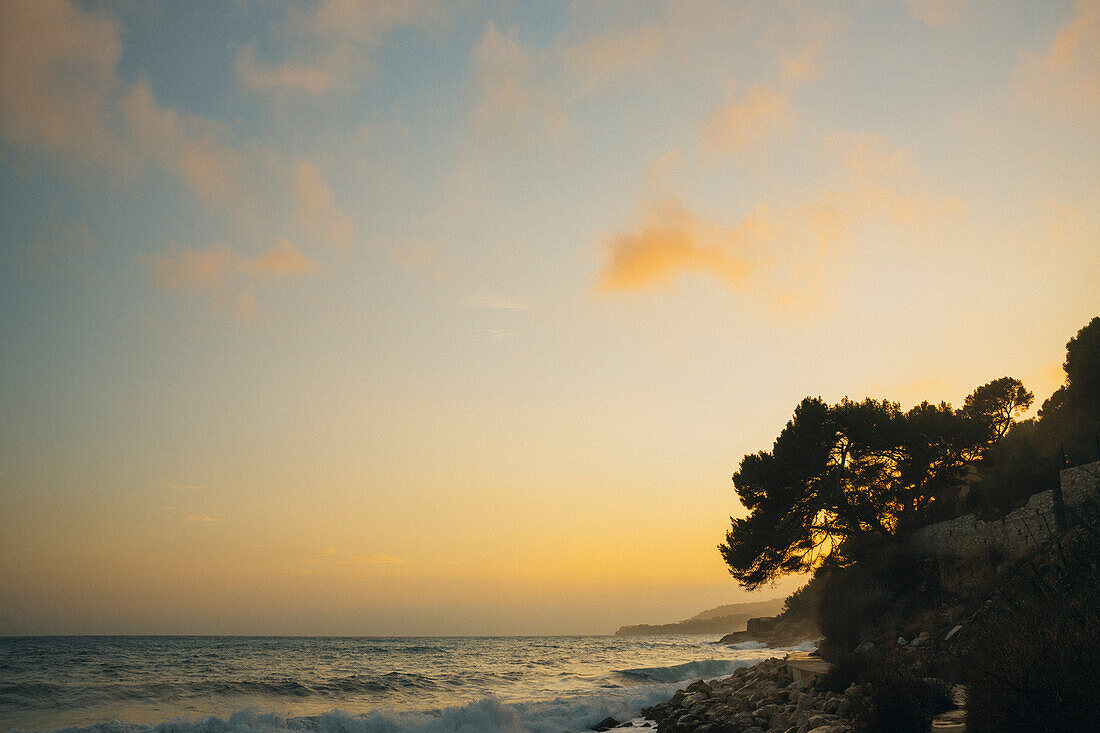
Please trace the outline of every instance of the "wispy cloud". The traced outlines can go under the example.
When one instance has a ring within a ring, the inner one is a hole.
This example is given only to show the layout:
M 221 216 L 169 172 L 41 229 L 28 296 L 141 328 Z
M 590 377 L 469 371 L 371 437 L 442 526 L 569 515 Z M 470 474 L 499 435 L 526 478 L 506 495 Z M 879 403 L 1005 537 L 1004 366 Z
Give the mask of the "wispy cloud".
M 465 301 L 466 304 L 476 308 L 483 308 L 507 310 L 523 310 L 527 309 L 527 305 L 523 302 L 517 299 L 504 296 L 494 295 L 479 295 L 470 297 Z
M 120 85 L 115 72 L 122 50 L 120 24 L 105 13 L 86 12 L 64 0 L 42 0 L 38 2 L 0 2 L 0 96 L 5 101 L 0 107 L 0 129 L 8 140 L 40 150 L 69 162 L 105 162 L 124 155 L 124 149 L 112 129 L 113 105 L 117 98 Z
M 122 28 L 107 12 L 88 10 L 66 0 L 0 3 L 0 95 L 6 100 L 0 109 L 0 136 L 20 149 L 46 154 L 49 158 L 115 176 L 115 185 L 130 180 L 146 169 L 158 169 L 178 181 L 200 207 L 225 214 L 242 234 L 232 238 L 248 242 L 276 242 L 271 248 L 254 256 L 225 245 L 165 252 L 151 258 L 155 280 L 166 289 L 196 292 L 218 290 L 233 278 L 279 280 L 317 268 L 292 240 L 315 240 L 344 252 L 352 246 L 353 226 L 350 217 L 337 204 L 319 169 L 310 161 L 283 155 L 261 140 L 236 134 L 231 126 L 201 114 L 188 114 L 161 104 L 148 78 L 128 80 L 118 72 L 122 49 Z M 410 11 L 401 3 L 392 9 L 344 7 L 345 3 L 321 3 L 311 20 L 303 16 L 294 22 L 305 28 L 313 22 L 330 34 L 366 32 L 373 21 L 382 29 L 398 27 Z M 254 313 L 254 294 L 237 292 L 239 313 Z M 342 26 L 336 19 L 350 19 L 351 26 Z
M 150 270 L 156 282 L 164 289 L 197 291 L 220 289 L 232 276 L 253 280 L 267 278 L 281 279 L 309 272 L 316 269 L 316 264 L 288 240 L 280 239 L 272 247 L 252 257 L 225 245 L 212 245 L 200 250 L 185 247 L 163 252 L 150 260 Z
M 931 196 L 916 182 L 906 151 L 890 147 L 883 138 L 875 136 L 828 135 L 821 138 L 822 155 L 832 160 L 844 185 L 824 189 L 800 202 L 780 206 L 760 203 L 731 224 L 695 215 L 678 199 L 665 194 L 644 207 L 640 222 L 628 230 L 603 239 L 607 260 L 597 277 L 597 292 L 641 291 L 670 286 L 683 274 L 703 274 L 715 278 L 722 286 L 777 311 L 802 310 L 825 296 L 838 272 L 838 262 L 849 245 L 851 229 L 868 219 L 881 218 L 899 226 L 917 223 L 939 215 L 960 215 L 965 209 L 955 198 Z
M 493 22 L 489 24 L 471 54 L 477 85 L 477 103 L 473 112 L 473 122 L 478 130 L 487 135 L 502 135 L 513 144 L 521 147 L 532 144 L 565 140 L 571 133 L 571 128 L 560 101 L 534 79 L 537 56 L 520 43 L 514 30 L 502 34 Z
M 625 30 L 604 32 L 568 47 L 562 53 L 565 71 L 579 82 L 582 91 L 591 92 L 602 88 L 618 80 L 627 73 L 645 66 L 658 57 L 664 39 L 660 28 L 653 23 Z
M 170 489 L 178 491 L 184 491 L 203 490 L 205 487 L 201 485 L 191 484 L 174 484 L 169 487 Z
M 373 69 L 375 56 L 389 33 L 402 28 L 437 30 L 446 26 L 451 14 L 450 4 L 436 0 L 403 0 L 376 2 L 350 2 L 346 0 L 323 0 L 306 10 L 291 6 L 282 34 L 289 48 L 283 59 L 267 60 L 259 58 L 254 44 L 245 45 L 238 53 L 235 60 L 236 77 L 242 89 L 276 101 L 298 94 L 316 98 L 335 93 L 352 91 L 369 76 Z
M 1009 88 L 1017 104 L 1026 108 L 1046 108 L 1060 112 L 1094 116 L 1100 110 L 1100 0 L 1078 0 L 1071 19 L 1059 30 L 1050 47 L 1045 53 L 1029 54 L 1013 73 Z
M 219 522 L 221 519 L 213 517 L 207 514 L 192 514 L 184 517 L 185 521 L 202 523 Z
M 751 147 L 760 145 L 773 135 L 790 130 L 794 120 L 794 114 L 789 108 L 786 95 L 775 89 L 756 84 L 726 100 L 705 123 L 702 134 L 702 143 L 705 151 L 732 154 L 738 154 Z
M 297 213 L 299 219 L 306 228 L 318 234 L 331 245 L 340 251 L 349 251 L 353 245 L 353 225 L 349 216 L 334 203 L 332 193 L 319 169 L 311 162 L 302 160 L 295 169 L 294 186 L 298 206 Z
M 287 239 L 278 239 L 275 245 L 253 256 L 224 245 L 211 245 L 203 249 L 183 247 L 164 251 L 146 260 L 152 279 L 164 290 L 223 297 L 230 293 L 236 293 L 235 314 L 240 322 L 251 323 L 257 318 L 258 302 L 252 288 L 265 281 L 277 281 L 310 273 L 318 269 L 315 263 Z

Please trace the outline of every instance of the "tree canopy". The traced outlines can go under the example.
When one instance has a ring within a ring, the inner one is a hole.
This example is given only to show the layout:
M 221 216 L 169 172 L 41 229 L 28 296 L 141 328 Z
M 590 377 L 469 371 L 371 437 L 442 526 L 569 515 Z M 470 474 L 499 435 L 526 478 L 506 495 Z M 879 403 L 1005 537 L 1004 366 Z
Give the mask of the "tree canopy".
M 772 450 L 745 456 L 732 480 L 748 516 L 731 520 L 732 526 L 719 549 L 732 575 L 750 590 L 786 574 L 813 570 L 829 557 L 843 563 L 852 559 L 865 538 L 891 536 L 902 526 L 917 523 L 933 502 L 944 499 L 958 486 L 963 469 L 1006 431 L 1014 418 L 1032 399 L 1019 381 L 1007 377 L 978 388 L 967 400 L 967 407 L 956 411 L 949 405 L 924 402 L 904 413 L 898 403 L 868 399 L 858 402 L 846 399 L 833 406 L 818 398 L 805 397 L 776 440 Z

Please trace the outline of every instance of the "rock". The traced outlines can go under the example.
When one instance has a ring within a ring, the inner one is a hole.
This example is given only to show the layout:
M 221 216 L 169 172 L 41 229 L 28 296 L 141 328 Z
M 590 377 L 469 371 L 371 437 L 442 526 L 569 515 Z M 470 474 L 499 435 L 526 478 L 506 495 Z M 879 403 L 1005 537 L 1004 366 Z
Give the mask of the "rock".
M 607 731 L 620 726 L 621 722 L 609 716 L 593 726 L 592 731 Z
M 906 646 L 908 642 L 907 641 L 904 637 L 899 636 L 896 642 L 897 646 Z
M 910 642 L 910 646 L 918 647 L 923 645 L 929 641 L 931 636 L 926 630 L 925 632 L 922 632 L 917 636 Z
M 709 694 L 713 688 L 701 679 L 691 684 L 686 688 L 686 692 L 690 693 L 694 692 L 703 691 Z

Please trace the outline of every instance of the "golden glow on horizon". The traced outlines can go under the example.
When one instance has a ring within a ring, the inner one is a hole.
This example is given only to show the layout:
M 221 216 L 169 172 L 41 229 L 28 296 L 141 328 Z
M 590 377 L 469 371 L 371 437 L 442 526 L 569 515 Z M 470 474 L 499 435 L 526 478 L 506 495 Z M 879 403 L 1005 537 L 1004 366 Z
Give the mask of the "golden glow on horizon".
M 1015 1 L 995 7 L 964 0 L 899 0 L 881 3 L 510 4 L 496 9 L 414 1 L 390 4 L 325 1 L 291 11 L 279 5 L 84 5 L 68 0 L 0 2 L 0 177 L 2 205 L 0 420 L 0 633 L 609 633 L 621 624 L 672 621 L 742 598 L 715 549 L 738 506 L 729 477 L 743 454 L 768 448 L 803 395 L 960 403 L 974 387 L 1006 374 L 1021 378 L 1040 404 L 1060 383 L 1065 341 L 1100 310 L 1097 113 L 1100 109 L 1100 0 Z M 792 591 L 795 578 L 761 596 Z

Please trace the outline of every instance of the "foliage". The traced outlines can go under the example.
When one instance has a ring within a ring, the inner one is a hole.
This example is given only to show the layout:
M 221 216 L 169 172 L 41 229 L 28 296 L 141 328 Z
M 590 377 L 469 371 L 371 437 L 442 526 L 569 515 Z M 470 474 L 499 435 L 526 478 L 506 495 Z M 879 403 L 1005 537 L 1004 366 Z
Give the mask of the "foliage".
M 804 619 L 816 622 L 823 583 L 821 579 L 815 576 L 785 599 L 780 616 L 787 619 L 798 620 Z
M 934 715 L 951 708 L 950 688 L 941 681 L 922 676 L 915 667 L 896 656 L 875 654 L 854 656 L 831 672 L 826 684 L 836 685 L 849 679 L 858 681 L 858 693 L 849 696 L 849 709 L 845 711 L 852 716 L 854 731 L 873 733 L 888 731 L 892 733 L 923 733 L 928 730 Z
M 1094 506 L 1087 518 L 1078 517 L 1079 526 L 1039 554 L 1020 565 L 965 629 L 966 650 L 963 667 L 968 685 L 967 729 L 973 731 L 1064 731 L 1093 730 L 1100 717 L 1100 669 L 1095 662 L 1100 653 L 1100 563 L 1100 529 Z
M 988 426 L 991 440 L 999 439 L 1004 436 L 1016 418 L 1032 406 L 1034 399 L 1034 394 L 1026 389 L 1019 380 L 1008 377 L 1002 377 L 977 388 L 964 402 L 963 411 L 969 416 Z
M 1100 316 L 1093 319 L 1068 342 L 1065 363 L 1065 382 L 1040 408 L 1038 418 L 1019 423 L 987 453 L 980 469 L 983 477 L 972 489 L 966 499 L 966 509 L 987 516 L 998 516 L 1025 502 L 1033 493 L 1058 486 L 1058 470 L 1066 466 L 1100 459 Z
M 785 574 L 812 571 L 829 558 L 842 565 L 853 560 L 862 538 L 892 536 L 901 525 L 918 524 L 932 502 L 953 496 L 963 468 L 989 446 L 990 426 L 963 411 L 953 411 L 950 405 L 923 403 L 904 413 L 897 403 L 867 399 L 859 403 L 846 398 L 832 407 L 819 398 L 804 398 L 770 451 L 745 456 L 732 480 L 742 503 L 749 512 L 747 517 L 731 520 L 732 526 L 719 549 L 733 576 L 749 590 Z
M 939 573 L 933 563 L 914 557 L 893 543 L 878 541 L 866 549 L 860 562 L 844 567 L 828 564 L 818 571 L 816 579 L 820 586 L 817 624 L 822 636 L 820 650 L 825 659 L 842 664 L 859 645 L 889 632 L 898 620 L 917 618 L 929 610 L 930 600 L 938 596 L 941 590 Z

